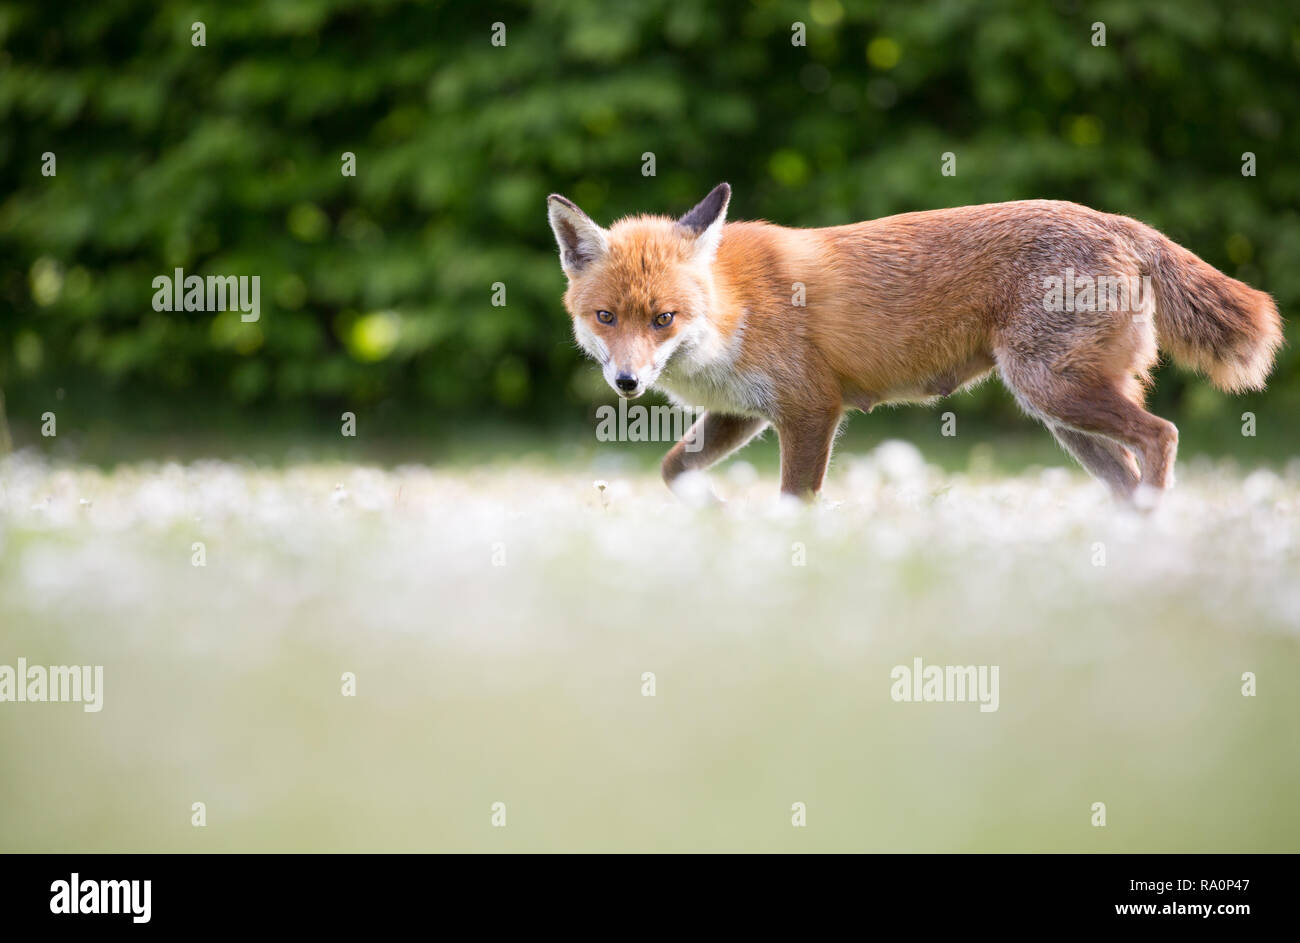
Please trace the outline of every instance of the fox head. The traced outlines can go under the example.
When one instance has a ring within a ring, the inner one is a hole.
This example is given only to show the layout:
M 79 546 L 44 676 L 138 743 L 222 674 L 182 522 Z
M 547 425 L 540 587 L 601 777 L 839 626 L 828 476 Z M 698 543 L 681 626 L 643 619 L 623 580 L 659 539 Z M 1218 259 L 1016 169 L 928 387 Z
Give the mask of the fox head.
M 559 245 L 561 265 L 570 282 L 564 298 L 578 344 L 601 365 L 605 380 L 621 397 L 636 398 L 652 385 L 674 356 L 690 357 L 717 340 L 709 316 L 713 301 L 712 265 L 721 237 L 730 195 L 730 185 L 721 183 L 679 220 L 655 216 L 626 217 L 604 230 L 572 202 L 556 193 L 548 198 L 548 218 Z

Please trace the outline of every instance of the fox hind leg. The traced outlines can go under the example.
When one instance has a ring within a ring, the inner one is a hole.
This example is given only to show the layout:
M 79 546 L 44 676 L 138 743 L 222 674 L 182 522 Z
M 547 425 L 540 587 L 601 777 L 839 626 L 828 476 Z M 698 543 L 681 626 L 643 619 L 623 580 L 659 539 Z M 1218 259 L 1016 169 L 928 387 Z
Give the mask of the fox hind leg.
M 998 360 L 1004 380 L 1027 410 L 1052 426 L 1113 440 L 1132 450 L 1141 465 L 1140 485 L 1162 491 L 1173 484 L 1173 466 L 1177 451 L 1178 433 L 1174 425 L 1146 411 L 1138 402 L 1140 386 L 1131 376 L 1105 377 L 1082 373 L 1058 372 L 1044 364 L 1031 362 L 1003 353 Z M 1107 462 L 1096 449 L 1083 449 L 1089 457 L 1086 461 L 1075 449 L 1081 440 L 1063 443 L 1096 475 L 1088 461 Z M 1116 473 L 1112 464 L 1108 472 Z
M 1086 470 L 1109 487 L 1115 497 L 1122 501 L 1131 502 L 1140 482 L 1140 470 L 1133 454 L 1128 448 L 1102 436 L 1086 433 L 1049 422 L 1048 426 L 1059 443 L 1080 462 Z

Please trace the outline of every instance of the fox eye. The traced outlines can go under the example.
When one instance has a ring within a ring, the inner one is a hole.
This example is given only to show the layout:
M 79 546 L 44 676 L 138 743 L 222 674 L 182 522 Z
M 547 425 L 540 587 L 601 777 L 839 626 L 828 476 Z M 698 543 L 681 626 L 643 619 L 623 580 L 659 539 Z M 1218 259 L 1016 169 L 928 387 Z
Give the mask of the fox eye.
M 674 318 L 674 312 L 664 312 L 656 316 L 653 320 L 654 326 L 660 328 L 666 327 L 671 324 Z
M 604 324 L 612 324 L 615 320 L 614 314 L 606 310 L 598 310 L 596 314 L 598 321 Z

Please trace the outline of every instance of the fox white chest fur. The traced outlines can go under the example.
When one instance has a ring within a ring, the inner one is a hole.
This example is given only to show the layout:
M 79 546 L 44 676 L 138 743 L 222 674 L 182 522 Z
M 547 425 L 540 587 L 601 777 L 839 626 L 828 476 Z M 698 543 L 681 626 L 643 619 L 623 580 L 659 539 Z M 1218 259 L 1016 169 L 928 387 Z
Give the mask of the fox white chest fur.
M 770 380 L 761 374 L 753 373 L 747 374 L 733 369 L 730 360 L 700 366 L 691 362 L 673 360 L 660 375 L 655 385 L 680 406 L 691 407 L 699 411 L 714 410 L 734 415 L 770 417 L 773 401 L 773 392 Z
M 700 319 L 667 354 L 666 361 L 654 385 L 681 406 L 691 407 L 699 411 L 712 410 L 738 415 L 770 417 L 774 395 L 770 379 L 760 373 L 742 370 L 737 367 L 744 335 L 743 324 L 730 338 L 724 339 L 706 319 Z

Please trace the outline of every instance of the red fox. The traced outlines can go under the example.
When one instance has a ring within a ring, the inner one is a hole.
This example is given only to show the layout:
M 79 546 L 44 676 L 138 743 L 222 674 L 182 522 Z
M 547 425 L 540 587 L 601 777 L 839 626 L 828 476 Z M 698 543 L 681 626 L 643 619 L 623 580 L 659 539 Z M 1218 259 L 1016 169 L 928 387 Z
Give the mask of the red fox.
M 1284 336 L 1272 297 L 1223 274 L 1146 224 L 1065 201 L 1034 200 L 916 212 L 829 228 L 795 229 L 759 222 L 725 222 L 731 189 L 723 182 L 680 219 L 635 215 L 604 229 L 564 196 L 548 197 L 548 213 L 569 285 L 564 297 L 578 344 L 602 366 L 604 377 L 620 396 L 634 399 L 653 385 L 681 405 L 706 411 L 662 461 L 668 486 L 686 471 L 705 469 L 741 447 L 770 424 L 779 434 L 782 492 L 809 499 L 821 489 L 837 429 L 846 410 L 945 397 L 996 370 L 1025 410 L 1045 423 L 1063 447 L 1122 500 L 1133 501 L 1141 486 L 1163 491 L 1173 483 L 1177 427 L 1143 409 L 1143 393 L 1160 347 L 1225 391 L 1261 389 Z

